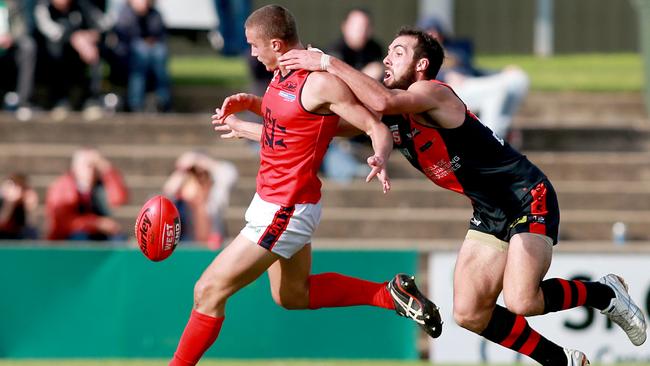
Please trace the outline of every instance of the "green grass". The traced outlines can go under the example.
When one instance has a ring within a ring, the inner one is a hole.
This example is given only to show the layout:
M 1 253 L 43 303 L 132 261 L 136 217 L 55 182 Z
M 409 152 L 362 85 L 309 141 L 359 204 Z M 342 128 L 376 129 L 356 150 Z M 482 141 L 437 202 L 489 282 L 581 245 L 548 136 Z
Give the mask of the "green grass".
M 642 59 L 640 54 L 600 54 L 566 55 L 552 57 L 547 59 L 521 55 L 511 56 L 487 56 L 479 57 L 478 62 L 482 67 L 497 69 L 509 64 L 518 65 L 528 72 L 532 80 L 532 89 L 540 91 L 593 91 L 634 92 L 641 91 L 643 87 L 644 76 L 642 68 Z
M 171 59 L 170 66 L 170 70 L 174 83 L 182 85 L 209 85 L 233 88 L 242 88 L 248 85 L 249 80 L 248 67 L 245 58 L 237 58 L 209 56 L 178 56 Z
M 200 366 L 431 366 L 432 364 L 424 361 L 416 362 L 388 361 L 323 361 L 319 360 L 289 361 L 243 361 L 221 360 L 207 360 L 199 363 Z M 94 360 L 61 360 L 23 361 L 0 361 L 0 366 L 167 366 L 167 360 L 106 360 L 102 361 Z M 624 364 L 615 364 L 618 366 L 650 366 L 650 364 L 644 363 Z M 436 364 L 436 366 L 459 366 L 461 365 Z
M 622 92 L 637 92 L 642 90 L 644 78 L 641 55 L 626 53 L 624 54 L 596 54 L 562 55 L 544 59 L 526 55 L 480 56 L 477 63 L 482 67 L 497 69 L 509 64 L 519 65 L 528 72 L 532 80 L 532 89 L 538 91 L 599 91 Z M 221 86 L 236 89 L 246 88 L 249 80 L 248 67 L 245 58 L 228 58 L 209 56 L 181 56 L 173 57 L 170 65 L 172 77 L 175 83 L 181 85 L 202 85 Z

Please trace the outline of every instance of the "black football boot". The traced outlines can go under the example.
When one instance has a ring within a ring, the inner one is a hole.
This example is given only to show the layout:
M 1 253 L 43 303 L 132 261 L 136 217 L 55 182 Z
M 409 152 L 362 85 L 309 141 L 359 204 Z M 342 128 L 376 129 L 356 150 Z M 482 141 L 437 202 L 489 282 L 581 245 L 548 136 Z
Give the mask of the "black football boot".
M 418 289 L 415 282 L 415 277 L 404 274 L 397 274 L 387 285 L 387 289 L 393 299 L 396 311 L 398 315 L 410 318 L 416 322 L 427 334 L 433 338 L 439 337 L 442 331 L 442 322 L 438 307 L 421 293 Z

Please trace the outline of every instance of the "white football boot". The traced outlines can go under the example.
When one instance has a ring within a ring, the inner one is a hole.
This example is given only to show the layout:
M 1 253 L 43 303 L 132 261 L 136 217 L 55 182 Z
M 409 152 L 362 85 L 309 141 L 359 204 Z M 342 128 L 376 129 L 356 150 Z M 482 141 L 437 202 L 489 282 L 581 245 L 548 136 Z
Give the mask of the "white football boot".
M 590 363 L 585 354 L 577 350 L 567 349 L 565 347 L 564 352 L 568 361 L 567 366 L 581 366 L 590 365 Z
M 615 323 L 623 329 L 633 344 L 639 346 L 645 342 L 646 338 L 646 322 L 643 313 L 631 298 L 628 292 L 628 287 L 621 277 L 613 274 L 609 274 L 599 279 L 599 282 L 608 286 L 614 291 L 615 295 L 610 304 L 607 308 L 600 312 L 606 315 Z

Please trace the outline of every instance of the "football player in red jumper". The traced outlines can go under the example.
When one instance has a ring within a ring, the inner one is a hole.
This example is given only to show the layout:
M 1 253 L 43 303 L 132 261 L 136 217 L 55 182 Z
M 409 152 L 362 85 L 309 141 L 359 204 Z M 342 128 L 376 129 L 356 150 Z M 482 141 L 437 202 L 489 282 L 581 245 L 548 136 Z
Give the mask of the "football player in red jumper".
M 311 237 L 319 223 L 321 212 L 321 184 L 317 174 L 327 147 L 337 130 L 340 116 L 370 136 L 375 154 L 367 159 L 371 169 L 367 182 L 377 175 L 385 193 L 390 189 L 385 164 L 393 147 L 393 141 L 389 129 L 364 107 L 340 79 L 329 73 L 300 70 L 289 71 L 278 66 L 278 57 L 292 49 L 304 49 L 298 38 L 294 18 L 285 8 L 271 4 L 252 12 L 245 24 L 245 32 L 252 53 L 274 76 L 263 98 L 248 94 L 237 94 L 225 99 L 213 118 L 218 125 L 234 113 L 249 110 L 263 117 L 264 125 L 254 125 L 240 135 L 257 139 L 261 142 L 260 162 L 255 195 L 246 213 L 246 225 L 239 234 L 215 259 L 204 272 L 196 284 L 194 294 L 194 307 L 170 365 L 195 365 L 217 337 L 224 319 L 226 302 L 229 297 L 268 270 L 272 294 L 276 303 L 288 309 L 316 309 L 326 307 L 369 305 L 395 310 L 399 315 L 410 317 L 432 336 L 440 335 L 441 323 L 437 307 L 419 292 L 412 277 L 400 274 L 387 283 L 376 283 L 335 273 L 311 274 Z

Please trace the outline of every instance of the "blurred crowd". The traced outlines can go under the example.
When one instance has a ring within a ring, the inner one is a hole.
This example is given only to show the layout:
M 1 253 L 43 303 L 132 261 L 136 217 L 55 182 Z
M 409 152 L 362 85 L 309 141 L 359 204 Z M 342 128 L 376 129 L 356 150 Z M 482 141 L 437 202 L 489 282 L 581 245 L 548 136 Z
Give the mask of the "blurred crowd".
M 17 119 L 26 121 L 32 118 L 34 108 L 44 108 L 50 111 L 52 120 L 63 120 L 73 108 L 82 110 L 84 119 L 91 120 L 100 118 L 106 110 L 142 111 L 146 108 L 162 112 L 171 109 L 171 91 L 167 65 L 169 56 L 166 42 L 167 32 L 161 14 L 153 7 L 154 0 L 123 0 L 115 12 L 107 12 L 107 0 L 0 0 L 0 66 L 4 70 L 0 90 L 4 96 L 4 108 L 15 111 Z M 34 91 L 36 85 L 43 85 L 46 95 L 38 100 L 42 105 L 34 105 Z M 151 106 L 147 105 L 146 94 L 150 90 L 156 96 Z M 112 89 L 109 93 L 103 94 L 103 83 L 107 78 Z
M 118 243 L 127 240 L 131 225 L 125 228 L 114 215 L 115 209 L 128 203 L 129 191 L 123 175 L 113 163 L 95 148 L 85 147 L 73 151 L 69 168 L 49 184 L 45 193 L 44 232 L 40 233 L 37 222 L 39 197 L 30 184 L 26 175 L 18 172 L 9 174 L 0 184 L 0 239 L 35 239 L 81 241 L 107 241 Z M 179 211 L 182 228 L 181 240 L 199 243 L 211 249 L 219 248 L 227 236 L 225 214 L 229 204 L 231 193 L 238 179 L 238 172 L 234 165 L 227 161 L 214 159 L 200 151 L 188 151 L 178 157 L 173 171 L 161 188 L 162 192 L 173 201 Z

